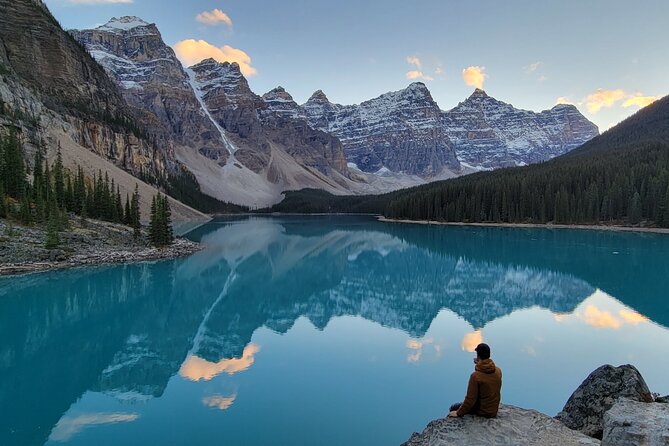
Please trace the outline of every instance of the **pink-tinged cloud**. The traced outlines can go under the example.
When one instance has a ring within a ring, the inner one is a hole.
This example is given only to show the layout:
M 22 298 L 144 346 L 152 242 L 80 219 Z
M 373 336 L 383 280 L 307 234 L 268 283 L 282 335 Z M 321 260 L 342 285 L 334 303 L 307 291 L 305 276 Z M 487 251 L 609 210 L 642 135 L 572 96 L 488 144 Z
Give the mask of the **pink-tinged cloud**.
M 462 350 L 469 352 L 474 352 L 479 343 L 483 343 L 484 340 L 482 332 L 479 330 L 469 333 L 465 334 L 462 340 L 461 345 Z
M 256 344 L 250 343 L 245 347 L 241 358 L 223 359 L 217 362 L 211 362 L 194 355 L 189 356 L 182 365 L 179 371 L 180 376 L 195 382 L 200 380 L 209 381 L 222 373 L 226 373 L 231 376 L 237 373 L 245 371 L 252 366 L 255 360 L 255 354 L 260 351 L 260 347 Z
M 644 96 L 640 94 L 635 95 L 629 98 L 623 102 L 622 107 L 628 108 L 629 107 L 636 106 L 640 108 L 646 107 L 659 99 L 659 97 L 655 96 Z
M 433 80 L 433 77 L 424 74 L 422 71 L 418 70 L 412 70 L 406 73 L 406 78 L 410 80 L 425 80 L 429 81 Z
M 199 22 L 209 26 L 215 26 L 223 23 L 232 28 L 232 21 L 229 16 L 219 9 L 217 8 L 210 11 L 205 11 L 201 13 L 196 16 L 196 20 Z
M 604 328 L 617 329 L 621 327 L 621 322 L 608 311 L 602 310 L 591 304 L 586 307 L 582 317 L 587 324 L 595 328 Z
M 204 397 L 202 401 L 205 406 L 213 408 L 217 408 L 224 411 L 230 407 L 234 402 L 236 398 L 236 393 L 228 397 L 216 394 L 218 395 L 211 395 L 213 396 Z
M 466 84 L 483 90 L 484 82 L 488 76 L 485 72 L 485 67 L 477 66 L 471 66 L 466 68 L 462 72 L 462 76 L 465 83 Z
M 425 74 L 422 70 L 422 62 L 420 58 L 416 56 L 408 56 L 405 61 L 410 65 L 416 68 L 415 69 L 408 71 L 405 75 L 407 79 L 412 80 L 421 80 L 430 81 L 434 78 Z
M 626 97 L 626 94 L 623 89 L 607 90 L 600 88 L 586 97 L 585 99 L 586 107 L 590 113 L 595 114 L 599 112 L 603 108 L 609 108 Z
M 251 58 L 247 53 L 242 50 L 225 45 L 222 47 L 218 47 L 211 44 L 204 40 L 187 39 L 174 44 L 173 48 L 177 56 L 185 66 L 191 66 L 198 63 L 207 58 L 212 58 L 220 62 L 235 62 L 239 64 L 242 73 L 246 76 L 252 76 L 257 74 L 257 70 L 253 67 Z

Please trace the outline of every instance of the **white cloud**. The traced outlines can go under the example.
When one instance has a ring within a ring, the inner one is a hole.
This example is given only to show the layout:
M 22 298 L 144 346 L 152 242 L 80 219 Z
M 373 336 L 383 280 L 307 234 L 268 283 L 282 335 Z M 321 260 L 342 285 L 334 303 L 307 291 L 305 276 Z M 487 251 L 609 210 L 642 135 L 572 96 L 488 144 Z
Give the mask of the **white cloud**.
M 408 64 L 413 65 L 417 68 L 420 69 L 422 68 L 422 63 L 420 59 L 416 56 L 408 56 L 407 59 L 406 58 Z
M 232 28 L 232 21 L 229 16 L 219 9 L 217 8 L 210 11 L 205 11 L 201 13 L 196 16 L 196 20 L 199 22 L 209 26 L 215 26 L 221 23 L 223 23 Z
M 49 439 L 58 442 L 67 442 L 75 435 L 90 426 L 109 424 L 114 424 L 124 422 L 131 422 L 138 419 L 139 415 L 135 413 L 130 413 L 114 412 L 112 413 L 87 413 L 75 417 L 67 416 L 61 418 L 51 432 Z
M 222 47 L 218 47 L 211 44 L 204 40 L 187 39 L 174 44 L 173 48 L 178 58 L 187 66 L 191 66 L 198 63 L 207 58 L 212 58 L 220 62 L 235 62 L 239 64 L 242 73 L 246 76 L 252 76 L 257 74 L 257 70 L 253 67 L 251 58 L 247 53 L 242 50 L 225 45 Z
M 464 82 L 468 85 L 481 89 L 483 89 L 484 84 L 485 80 L 488 76 L 485 72 L 485 67 L 479 66 L 470 66 L 462 70 L 462 74 Z
M 537 61 L 537 62 L 529 64 L 523 68 L 525 72 L 529 73 L 533 73 L 534 72 L 540 67 L 542 63 L 539 61 Z

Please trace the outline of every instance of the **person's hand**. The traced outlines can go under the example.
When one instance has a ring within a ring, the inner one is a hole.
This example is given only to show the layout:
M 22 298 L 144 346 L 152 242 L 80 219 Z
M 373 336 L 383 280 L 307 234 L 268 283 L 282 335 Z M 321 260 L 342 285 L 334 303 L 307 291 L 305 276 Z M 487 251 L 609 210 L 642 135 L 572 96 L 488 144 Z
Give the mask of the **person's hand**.
M 448 417 L 457 417 L 458 415 L 457 416 L 457 411 L 451 411 L 450 413 L 449 411 Z

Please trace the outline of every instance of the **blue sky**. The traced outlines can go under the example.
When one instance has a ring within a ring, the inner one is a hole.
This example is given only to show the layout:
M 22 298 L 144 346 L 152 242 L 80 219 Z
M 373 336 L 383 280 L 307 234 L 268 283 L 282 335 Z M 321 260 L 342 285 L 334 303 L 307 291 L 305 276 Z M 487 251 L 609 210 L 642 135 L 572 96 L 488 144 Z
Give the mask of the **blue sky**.
M 654 99 L 669 93 L 669 60 L 666 56 L 669 38 L 666 32 L 669 4 L 667 0 L 478 0 L 388 0 L 378 1 L 346 0 L 291 0 L 280 2 L 268 0 L 188 1 L 147 0 L 46 0 L 49 7 L 65 28 L 88 28 L 104 23 L 113 16 L 136 15 L 157 24 L 167 44 L 181 48 L 180 57 L 190 59 L 210 55 L 244 61 L 251 87 L 259 95 L 280 84 L 301 104 L 317 89 L 322 89 L 334 103 L 357 103 L 391 90 L 402 89 L 415 79 L 424 81 L 443 110 L 449 109 L 466 98 L 483 79 L 483 87 L 490 95 L 518 107 L 537 111 L 552 107 L 559 101 L 573 103 L 603 131 Z

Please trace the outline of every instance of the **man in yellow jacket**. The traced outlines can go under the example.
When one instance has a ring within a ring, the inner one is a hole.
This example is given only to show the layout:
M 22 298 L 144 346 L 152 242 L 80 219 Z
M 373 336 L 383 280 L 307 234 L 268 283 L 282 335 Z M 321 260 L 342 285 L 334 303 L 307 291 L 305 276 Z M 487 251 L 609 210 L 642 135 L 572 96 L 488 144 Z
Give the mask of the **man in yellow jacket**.
M 465 399 L 462 403 L 451 406 L 450 410 L 449 417 L 461 417 L 466 414 L 473 414 L 489 418 L 497 417 L 501 396 L 502 373 L 490 357 L 490 348 L 487 344 L 481 343 L 476 348 L 477 356 L 474 360 L 475 366 L 475 370 L 470 377 Z

